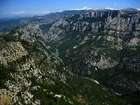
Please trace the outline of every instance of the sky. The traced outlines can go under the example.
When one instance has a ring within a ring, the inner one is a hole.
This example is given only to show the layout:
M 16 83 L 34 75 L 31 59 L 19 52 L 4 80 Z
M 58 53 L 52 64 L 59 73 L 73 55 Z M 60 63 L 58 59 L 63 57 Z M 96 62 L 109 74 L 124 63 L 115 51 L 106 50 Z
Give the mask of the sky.
M 41 15 L 46 14 L 52 12 L 57 12 L 67 10 L 77 10 L 84 9 L 96 9 L 101 8 L 99 9 L 108 8 L 120 9 L 125 8 L 140 8 L 140 0 L 0 0 L 0 18 L 3 17 L 20 16 L 26 16 Z

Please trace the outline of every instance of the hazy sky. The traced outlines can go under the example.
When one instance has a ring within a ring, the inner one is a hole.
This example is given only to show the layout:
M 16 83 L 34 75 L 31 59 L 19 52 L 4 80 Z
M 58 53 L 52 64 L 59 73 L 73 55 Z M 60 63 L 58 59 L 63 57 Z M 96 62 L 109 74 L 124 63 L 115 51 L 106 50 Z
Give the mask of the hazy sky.
M 20 16 L 36 15 L 45 14 L 51 12 L 67 10 L 76 9 L 85 9 L 94 8 L 92 9 L 101 8 L 113 8 L 117 9 L 124 8 L 140 8 L 140 0 L 0 0 L 0 17 L 15 16 L 22 15 Z

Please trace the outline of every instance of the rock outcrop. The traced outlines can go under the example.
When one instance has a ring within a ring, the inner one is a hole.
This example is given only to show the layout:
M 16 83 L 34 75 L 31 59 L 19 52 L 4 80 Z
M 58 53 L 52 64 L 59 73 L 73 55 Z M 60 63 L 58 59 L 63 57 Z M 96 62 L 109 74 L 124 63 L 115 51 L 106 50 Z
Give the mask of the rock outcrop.
M 98 81 L 84 78 L 72 73 L 67 66 L 65 66 L 62 60 L 57 53 L 54 53 L 49 45 L 47 45 L 42 36 L 41 31 L 36 25 L 31 25 L 20 28 L 16 29 L 8 34 L 0 37 L 0 66 L 0 105 L 57 105 L 55 104 L 62 105 L 85 105 L 92 104 L 99 105 L 97 104 L 104 105 L 127 105 L 126 101 L 121 99 L 109 90 L 105 89 L 105 87 L 99 85 Z M 93 92 L 93 95 L 89 94 Z M 109 100 L 108 102 L 105 100 Z
M 136 10 L 127 9 L 125 10 L 99 10 L 95 11 L 90 10 L 85 13 L 81 14 L 74 15 L 70 17 L 64 18 L 51 25 L 51 26 L 46 34 L 46 41 L 59 50 L 60 55 L 64 61 L 66 65 L 70 67 L 72 71 L 80 75 L 89 76 L 94 76 L 95 74 L 100 76 L 100 72 L 103 70 L 107 72 L 107 74 L 111 74 L 110 80 L 106 80 L 106 82 L 109 86 L 122 94 L 125 94 L 137 91 L 139 91 L 140 86 L 139 83 L 140 79 L 134 79 L 139 73 L 139 57 L 140 59 L 139 51 L 140 43 L 139 45 L 140 35 L 140 12 Z M 105 81 L 103 79 L 103 84 Z
M 3 95 L 6 95 L 11 97 L 12 101 L 10 101 L 14 104 L 19 105 L 27 104 L 25 105 L 40 105 L 41 103 L 39 99 L 37 99 L 33 93 L 35 91 L 39 91 L 40 88 L 41 90 L 41 84 L 45 83 L 44 82 L 44 81 L 48 81 L 48 84 L 55 84 L 55 80 L 58 80 L 62 82 L 63 83 L 65 83 L 65 75 L 62 74 L 60 70 L 57 70 L 61 63 L 54 55 L 48 54 L 49 53 L 43 49 L 45 48 L 41 48 L 42 45 L 37 42 L 31 43 L 33 44 L 27 44 L 32 42 L 25 42 L 19 41 L 23 39 L 19 39 L 18 41 L 8 40 L 6 40 L 2 38 L 0 41 L 1 45 L 0 46 L 1 51 L 0 52 L 0 68 L 1 76 L 0 80 L 1 87 L 5 88 L 6 89 Z M 63 65 L 61 68 L 62 72 L 64 70 Z M 40 46 L 39 48 L 36 46 Z M 2 92 L 3 90 L 0 89 Z
M 63 104 L 70 105 L 137 105 L 140 103 L 139 98 L 140 84 L 140 80 L 139 76 L 140 72 L 140 53 L 140 12 L 136 10 L 128 9 L 124 10 L 90 10 L 74 12 L 74 11 L 50 23 L 43 23 L 43 19 L 41 22 L 34 22 L 16 29 L 5 35 L 0 35 L 0 76 L 0 101 L 4 103 L 6 99 L 8 103 L 11 102 L 15 105 L 61 105 Z

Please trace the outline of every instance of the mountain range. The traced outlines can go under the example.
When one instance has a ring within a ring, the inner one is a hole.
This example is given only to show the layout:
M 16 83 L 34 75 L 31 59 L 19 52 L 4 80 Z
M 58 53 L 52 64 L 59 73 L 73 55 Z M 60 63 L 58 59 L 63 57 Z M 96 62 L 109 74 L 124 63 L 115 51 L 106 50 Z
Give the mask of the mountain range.
M 131 9 L 113 10 L 106 9 L 98 10 L 76 10 L 53 13 L 43 16 L 37 16 L 30 18 L 22 18 L 11 20 L 1 20 L 0 23 L 0 69 L 0 105 L 139 105 L 140 103 L 140 31 L 140 11 L 130 8 Z

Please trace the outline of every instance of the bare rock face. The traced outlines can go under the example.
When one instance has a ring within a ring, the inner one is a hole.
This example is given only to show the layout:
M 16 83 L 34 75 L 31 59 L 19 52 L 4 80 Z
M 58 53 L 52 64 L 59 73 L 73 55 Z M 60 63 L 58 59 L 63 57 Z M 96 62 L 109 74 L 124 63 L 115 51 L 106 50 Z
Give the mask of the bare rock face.
M 140 53 L 140 11 L 116 10 L 89 10 L 77 14 L 64 17 L 57 21 L 49 24 L 49 25 L 44 23 L 47 27 L 42 29 L 42 23 L 39 24 L 29 24 L 26 26 L 18 28 L 4 36 L 0 37 L 0 74 L 1 72 L 0 81 L 0 94 L 1 96 L 0 101 L 6 97 L 12 104 L 17 105 L 51 105 L 60 104 L 64 103 L 68 105 L 92 105 L 93 103 L 96 105 L 127 105 L 123 99 L 123 101 L 119 99 L 114 94 L 125 97 L 133 98 L 136 103 L 137 101 L 131 96 L 135 95 L 139 97 L 139 94 L 134 94 L 140 91 L 140 80 L 139 76 L 140 72 Z M 133 105 L 137 105 L 135 103 L 129 102 Z M 105 85 L 108 89 L 104 88 Z
M 111 61 L 111 58 L 106 58 L 101 56 L 101 58 L 99 62 L 96 62 L 98 63 L 94 66 L 96 66 L 100 69 L 104 69 L 111 68 L 118 64 L 118 62 Z
M 52 46 L 59 49 L 59 53 L 62 58 L 66 64 L 71 68 L 73 72 L 86 76 L 89 74 L 94 76 L 94 72 L 95 73 L 97 69 L 100 77 L 100 70 L 106 70 L 107 73 L 110 69 L 109 74 L 111 73 L 112 77 L 109 77 L 110 79 L 107 84 L 111 85 L 116 91 L 119 87 L 118 92 L 123 93 L 138 91 L 140 87 L 139 84 L 140 79 L 136 80 L 134 79 L 136 74 L 140 72 L 139 69 L 139 61 L 140 55 L 138 54 L 140 42 L 139 38 L 140 34 L 139 28 L 140 20 L 140 12 L 135 10 L 132 11 L 128 10 L 101 10 L 93 11 L 92 10 L 79 15 L 75 15 L 62 19 L 51 26 L 48 30 L 47 34 L 51 38 L 50 42 Z M 132 76 L 130 79 L 127 75 L 128 72 L 131 72 Z M 131 84 L 136 84 L 130 88 Z M 114 74 L 117 72 L 119 73 L 116 75 Z M 122 76 L 117 76 L 118 74 Z M 128 82 L 123 82 L 126 80 Z M 116 68 L 120 68 L 119 70 Z M 119 78 L 118 80 L 115 78 Z
M 12 39 L 10 40 L 4 37 L 0 38 L 0 43 L 3 43 L 0 46 L 1 49 L 0 54 L 0 104 L 5 105 L 51 105 L 56 104 L 60 105 L 64 104 L 69 105 L 85 105 L 92 104 L 93 102 L 86 99 L 94 99 L 94 97 L 89 93 L 93 92 L 95 97 L 96 95 L 96 101 L 95 105 L 101 104 L 102 105 L 117 105 L 118 103 L 121 105 L 127 105 L 126 102 L 120 99 L 115 95 L 110 92 L 111 91 L 104 90 L 102 86 L 100 86 L 99 82 L 95 80 L 91 80 L 87 78 L 78 77 L 77 75 L 72 73 L 68 68 L 64 66 L 63 61 L 49 49 L 45 43 L 41 40 L 37 40 L 33 42 L 29 42 L 27 39 L 27 42 L 20 39 L 16 40 L 16 41 Z M 86 98 L 83 94 L 87 94 Z M 105 102 L 109 99 L 111 100 L 107 102 Z M 118 102 L 116 104 L 115 98 Z M 87 91 L 86 89 L 90 90 L 92 91 Z M 110 99 L 112 97 L 114 98 Z

